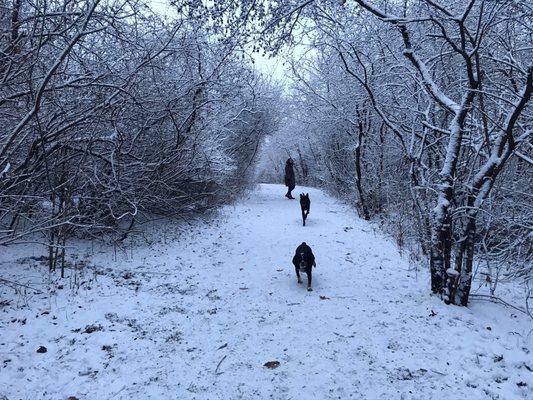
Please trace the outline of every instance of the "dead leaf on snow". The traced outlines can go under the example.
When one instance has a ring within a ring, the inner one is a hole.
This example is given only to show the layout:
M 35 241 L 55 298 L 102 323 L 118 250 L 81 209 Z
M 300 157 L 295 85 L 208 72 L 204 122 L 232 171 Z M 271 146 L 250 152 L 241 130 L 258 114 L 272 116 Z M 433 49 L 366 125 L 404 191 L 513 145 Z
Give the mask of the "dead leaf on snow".
M 279 361 L 269 361 L 265 363 L 264 366 L 270 369 L 274 369 L 278 367 L 279 367 L 280 363 Z

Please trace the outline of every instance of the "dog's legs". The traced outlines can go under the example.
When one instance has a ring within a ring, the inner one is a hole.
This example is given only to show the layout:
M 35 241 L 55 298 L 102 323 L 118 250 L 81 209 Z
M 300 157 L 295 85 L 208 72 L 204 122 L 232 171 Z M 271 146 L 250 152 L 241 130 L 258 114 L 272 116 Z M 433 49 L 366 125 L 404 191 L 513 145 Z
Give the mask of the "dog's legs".
M 302 216 L 303 222 L 303 226 L 305 226 L 306 219 L 306 215 L 304 210 L 302 208 Z
M 308 282 L 307 290 L 310 291 L 312 291 L 311 282 L 312 284 L 312 267 L 307 269 L 309 270 L 305 271 L 307 272 Z
M 298 266 L 295 266 L 296 276 L 297 274 L 297 280 L 300 285 L 302 282 L 300 275 Z

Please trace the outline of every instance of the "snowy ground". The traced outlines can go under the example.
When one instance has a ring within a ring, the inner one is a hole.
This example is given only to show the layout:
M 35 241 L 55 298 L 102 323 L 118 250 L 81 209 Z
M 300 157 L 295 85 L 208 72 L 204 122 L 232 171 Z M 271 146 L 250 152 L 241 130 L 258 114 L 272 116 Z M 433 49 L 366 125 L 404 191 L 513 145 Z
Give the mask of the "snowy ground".
M 158 228 L 159 241 L 122 252 L 95 246 L 72 252 L 81 270 L 68 270 L 68 279 L 49 278 L 41 260 L 42 250 L 36 246 L 1 249 L 0 277 L 41 289 L 42 294 L 0 286 L 0 399 L 136 399 L 465 399 L 533 399 L 532 321 L 511 309 L 491 303 L 475 303 L 469 308 L 450 307 L 428 294 L 428 273 L 413 271 L 391 241 L 354 216 L 353 212 L 316 189 L 309 189 L 312 205 L 307 227 L 302 227 L 298 202 L 283 198 L 284 187 L 264 184 L 246 200 L 222 211 L 215 224 L 197 224 L 180 237 L 169 223 Z M 303 241 L 311 245 L 317 258 L 313 293 L 296 283 L 291 260 L 295 247 Z M 263 366 L 267 361 L 280 361 L 279 368 L 270 369 Z M 37 353 L 39 346 L 46 347 L 47 353 Z

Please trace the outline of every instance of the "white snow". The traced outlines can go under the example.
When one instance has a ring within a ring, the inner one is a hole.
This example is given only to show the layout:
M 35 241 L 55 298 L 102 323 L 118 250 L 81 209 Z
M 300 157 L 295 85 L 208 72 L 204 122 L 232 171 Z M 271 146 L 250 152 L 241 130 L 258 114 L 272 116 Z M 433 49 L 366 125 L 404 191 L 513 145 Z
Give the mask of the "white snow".
M 75 285 L 74 270 L 67 270 L 68 278 L 48 277 L 45 264 L 27 256 L 41 257 L 45 252 L 36 245 L 0 248 L 0 269 L 2 278 L 40 289 L 41 294 L 0 285 L 0 398 L 15 399 L 132 399 L 356 399 L 520 399 L 533 398 L 533 357 L 531 351 L 531 319 L 499 304 L 475 302 L 468 308 L 449 306 L 429 294 L 428 272 L 414 270 L 389 239 L 378 233 L 369 224 L 356 218 L 354 211 L 313 188 L 296 188 L 310 193 L 312 205 L 306 228 L 301 225 L 299 203 L 284 198 L 284 186 L 263 185 L 247 199 L 221 211 L 214 221 L 193 224 L 185 234 L 178 234 L 178 228 L 171 223 L 153 227 L 155 242 L 117 251 L 89 242 L 69 252 L 80 268 Z M 295 249 L 304 240 L 313 248 L 317 261 L 312 292 L 307 292 L 305 283 L 298 286 L 291 260 Z M 269 369 L 262 365 L 269 361 L 280 361 L 279 368 Z M 46 346 L 47 353 L 37 353 L 38 346 Z
M 11 164 L 8 162 L 5 166 L 1 173 L 0 172 L 0 177 L 4 177 L 9 171 L 11 167 Z
M 452 276 L 454 275 L 456 276 L 460 274 L 458 271 L 452 268 L 448 268 L 446 271 L 446 272 L 448 276 Z

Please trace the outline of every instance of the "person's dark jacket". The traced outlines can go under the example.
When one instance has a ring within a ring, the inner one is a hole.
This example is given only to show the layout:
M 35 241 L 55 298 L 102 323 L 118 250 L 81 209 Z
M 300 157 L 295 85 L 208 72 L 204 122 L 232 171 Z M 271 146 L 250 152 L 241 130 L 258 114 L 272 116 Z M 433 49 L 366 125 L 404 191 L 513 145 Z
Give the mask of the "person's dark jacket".
M 286 186 L 293 189 L 295 186 L 295 176 L 292 159 L 288 159 L 285 166 L 285 186 Z

